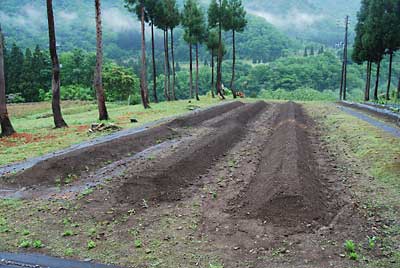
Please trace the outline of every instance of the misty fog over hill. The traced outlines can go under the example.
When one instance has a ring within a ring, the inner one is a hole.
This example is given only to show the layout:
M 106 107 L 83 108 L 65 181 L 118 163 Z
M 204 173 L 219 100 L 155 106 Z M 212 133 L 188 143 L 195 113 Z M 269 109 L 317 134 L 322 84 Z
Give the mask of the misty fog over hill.
M 245 0 L 244 4 L 249 14 L 263 18 L 269 23 L 290 36 L 303 40 L 318 42 L 331 46 L 343 37 L 343 29 L 337 26 L 337 20 L 342 20 L 347 13 L 354 20 L 360 4 L 360 0 L 339 1 L 303 0 L 298 1 L 288 0 L 265 1 L 261 0 Z M 25 43 L 28 47 L 37 44 L 46 44 L 47 37 L 46 30 L 47 26 L 44 1 L 22 0 L 18 1 L 10 0 L 2 0 L 0 11 L 0 21 L 4 28 L 6 35 L 10 38 L 10 42 Z M 90 0 L 66 0 L 55 1 L 57 32 L 61 41 L 74 39 L 78 35 L 86 40 L 79 46 L 86 47 L 94 41 L 94 9 Z M 105 30 L 108 37 L 116 39 L 120 33 L 139 29 L 139 23 L 134 15 L 128 13 L 124 7 L 123 0 L 103 0 L 103 17 Z M 202 0 L 201 3 L 206 7 L 210 0 Z M 67 48 L 74 45 L 66 44 Z M 184 0 L 179 0 L 181 6 Z

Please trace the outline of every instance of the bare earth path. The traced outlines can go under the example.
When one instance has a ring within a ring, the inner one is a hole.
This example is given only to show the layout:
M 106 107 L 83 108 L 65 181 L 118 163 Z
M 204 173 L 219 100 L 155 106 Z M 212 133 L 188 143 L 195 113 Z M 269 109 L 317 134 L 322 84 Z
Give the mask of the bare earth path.
M 294 103 L 272 104 L 258 102 L 249 104 L 238 103 L 209 110 L 190 117 L 163 124 L 140 134 L 113 142 L 110 146 L 94 146 L 66 156 L 41 163 L 24 172 L 7 178 L 0 186 L 9 189 L 12 196 L 16 194 L 23 198 L 40 202 L 53 200 L 47 211 L 41 211 L 30 217 L 40 217 L 47 228 L 43 232 L 38 229 L 47 245 L 57 244 L 53 237 L 59 237 L 65 228 L 60 219 L 80 224 L 77 233 L 81 233 L 89 223 L 96 226 L 96 254 L 92 255 L 94 260 L 132 267 L 216 267 L 235 268 L 252 267 L 256 268 L 291 267 L 350 267 L 354 263 L 343 256 L 343 241 L 377 235 L 366 221 L 342 180 L 344 173 L 319 137 L 318 127 L 305 113 L 300 105 Z M 79 234 L 68 239 L 68 244 L 78 248 L 87 241 L 85 236 Z M 53 247 L 49 249 L 44 248 L 35 252 L 58 256 L 62 255 Z M 83 249 L 73 256 L 80 259 L 85 257 Z M 109 161 L 104 157 L 104 149 L 113 157 Z M 135 248 L 133 241 L 142 241 L 143 246 Z M 101 159 L 101 167 L 89 158 Z M 91 163 L 86 171 L 84 163 Z M 61 176 L 61 180 L 54 181 L 56 176 Z

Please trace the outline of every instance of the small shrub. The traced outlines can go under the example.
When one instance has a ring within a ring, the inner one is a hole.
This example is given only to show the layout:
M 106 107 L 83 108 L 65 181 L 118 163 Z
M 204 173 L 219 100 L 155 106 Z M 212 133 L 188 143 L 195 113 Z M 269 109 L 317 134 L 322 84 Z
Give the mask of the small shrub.
M 90 101 L 94 100 L 94 93 L 92 89 L 79 86 L 80 85 L 70 85 L 66 86 L 62 86 L 61 89 L 61 99 L 64 100 L 73 100 Z

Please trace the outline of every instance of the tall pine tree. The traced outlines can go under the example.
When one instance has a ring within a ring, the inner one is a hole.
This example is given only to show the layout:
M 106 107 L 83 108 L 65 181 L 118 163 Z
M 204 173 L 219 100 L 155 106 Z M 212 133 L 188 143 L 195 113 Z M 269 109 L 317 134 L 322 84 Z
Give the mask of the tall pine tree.
M 141 95 L 142 103 L 145 109 L 150 108 L 148 94 L 147 74 L 146 53 L 146 40 L 145 36 L 146 30 L 145 32 L 146 16 L 146 9 L 145 0 L 124 0 L 126 8 L 131 12 L 136 13 L 141 23 L 141 61 L 140 84 L 140 91 Z
M 96 27 L 96 40 L 97 38 L 96 47 L 96 64 L 94 78 L 94 85 L 96 92 L 98 106 L 99 116 L 99 120 L 108 120 L 109 118 L 108 112 L 106 106 L 105 92 L 104 91 L 102 78 L 103 58 L 103 47 L 102 28 L 101 5 L 101 0 L 95 0 Z
M 388 80 L 386 94 L 386 99 L 389 100 L 390 98 L 390 91 L 392 79 L 392 74 L 393 58 L 394 54 L 400 47 L 400 14 L 398 10 L 397 11 L 397 6 L 400 1 L 396 0 L 382 0 L 384 8 L 385 8 L 382 21 L 382 26 L 384 29 L 384 38 L 383 36 L 384 45 L 386 48 L 386 53 L 389 57 L 389 63 Z
M 214 73 L 215 65 L 215 58 L 218 54 L 217 53 L 219 45 L 218 33 L 216 29 L 209 29 L 208 32 L 207 44 L 207 48 L 210 53 L 211 57 L 211 92 L 212 98 L 215 98 L 215 92 L 214 94 L 215 84 L 215 71 Z
M 49 46 L 52 63 L 52 107 L 54 122 L 56 128 L 60 128 L 67 127 L 67 125 L 62 116 L 60 101 L 60 66 L 56 46 L 56 37 L 54 20 L 53 9 L 53 4 L 52 0 L 47 0 L 47 12 L 48 24 L 49 42 Z
M 247 24 L 246 16 L 246 12 L 242 4 L 242 0 L 229 0 L 225 11 L 224 18 L 223 22 L 225 31 L 231 31 L 232 33 L 232 75 L 230 84 L 230 88 L 235 99 L 237 96 L 234 86 L 235 76 L 236 51 L 236 34 L 244 31 Z
M 0 25 L 0 118 L 1 132 L 0 136 L 9 136 L 16 132 L 15 131 L 13 127 L 9 118 L 7 109 L 6 88 L 4 70 L 4 39 L 1 27 Z

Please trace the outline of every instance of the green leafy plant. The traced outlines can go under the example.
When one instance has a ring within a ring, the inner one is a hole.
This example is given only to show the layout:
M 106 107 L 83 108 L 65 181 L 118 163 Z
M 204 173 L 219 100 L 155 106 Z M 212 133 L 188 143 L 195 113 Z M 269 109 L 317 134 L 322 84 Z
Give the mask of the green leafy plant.
M 31 246 L 32 242 L 29 240 L 24 240 L 26 239 L 22 240 L 18 247 L 21 248 L 29 248 Z
M 358 254 L 356 253 L 356 249 L 357 247 L 355 242 L 351 240 L 346 240 L 344 246 L 346 252 L 348 257 L 352 260 L 357 261 L 359 258 Z
M 35 248 L 42 248 L 44 246 L 41 240 L 35 240 L 34 242 L 33 240 L 32 246 Z
M 350 253 L 355 252 L 356 248 L 356 243 L 355 245 L 354 241 L 350 240 L 346 240 L 344 246 L 345 249 L 347 253 Z
M 93 249 L 97 246 L 96 243 L 94 241 L 90 240 L 89 242 L 88 240 L 87 247 L 89 250 L 91 249 Z
M 25 237 L 26 236 L 30 234 L 30 231 L 28 230 L 23 230 L 22 233 Z
M 352 260 L 357 261 L 359 258 L 358 254 L 356 252 L 352 252 L 349 254 L 349 258 Z
M 71 248 L 66 248 L 64 251 L 64 255 L 69 256 L 73 256 L 74 254 L 74 250 Z
M 64 237 L 68 237 L 73 235 L 73 231 L 71 230 L 68 230 L 64 231 L 64 232 L 62 236 Z
M 371 248 L 371 250 L 375 248 L 377 239 L 374 235 L 374 237 L 368 237 L 368 244 L 370 250 Z
M 142 246 L 142 241 L 137 239 L 137 240 L 134 241 L 134 244 L 136 248 L 141 248 Z

